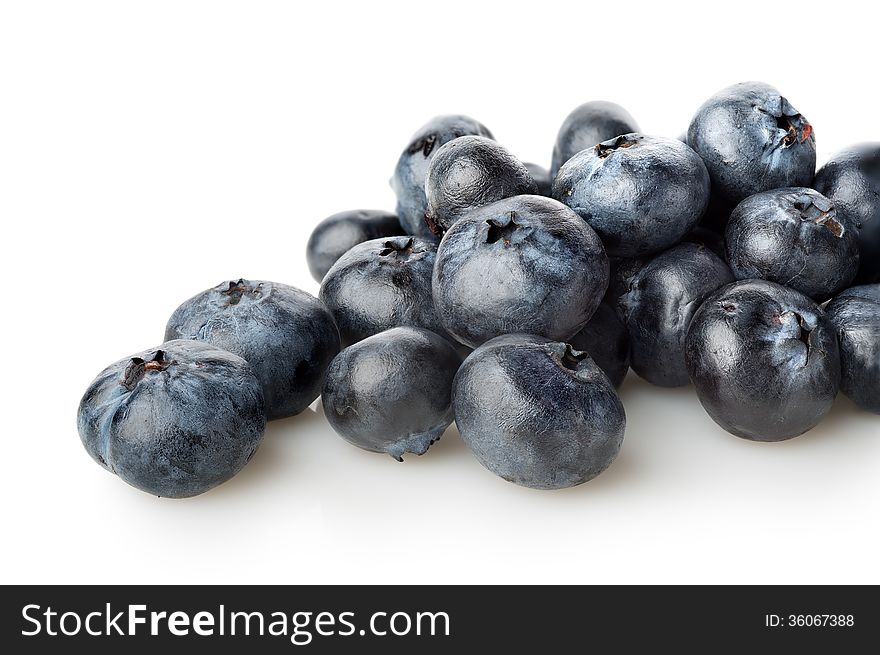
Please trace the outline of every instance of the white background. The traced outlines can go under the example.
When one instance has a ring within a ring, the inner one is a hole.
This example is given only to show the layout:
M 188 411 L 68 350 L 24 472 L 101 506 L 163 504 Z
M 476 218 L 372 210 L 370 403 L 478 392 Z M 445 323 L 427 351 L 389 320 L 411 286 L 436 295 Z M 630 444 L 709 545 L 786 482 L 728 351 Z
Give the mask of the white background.
M 160 342 L 167 317 L 180 302 L 204 288 L 239 276 L 287 282 L 316 293 L 304 261 L 305 240 L 317 221 L 341 209 L 395 206 L 387 180 L 411 133 L 435 113 L 460 112 L 479 118 L 515 155 L 547 166 L 558 126 L 572 107 L 591 99 L 613 99 L 628 108 L 646 132 L 677 137 L 703 99 L 730 83 L 757 78 L 777 85 L 816 127 L 820 162 L 851 142 L 879 139 L 876 16 L 866 3 L 735 4 L 673 9 L 669 3 L 479 3 L 197 2 L 7 2 L 0 8 L 0 219 L 3 225 L 2 282 L 2 582 L 402 582 L 879 582 L 880 417 L 859 413 L 842 397 L 821 427 L 789 443 L 756 445 L 724 433 L 704 414 L 691 389 L 655 389 L 631 375 L 621 390 L 629 421 L 621 456 L 605 474 L 586 485 L 561 492 L 537 492 L 507 484 L 481 468 L 452 430 L 425 456 L 403 462 L 357 450 L 334 435 L 319 411 L 271 424 L 256 458 L 238 477 L 206 495 L 183 501 L 157 499 L 132 489 L 90 461 L 76 436 L 75 415 L 80 395 L 104 365 Z

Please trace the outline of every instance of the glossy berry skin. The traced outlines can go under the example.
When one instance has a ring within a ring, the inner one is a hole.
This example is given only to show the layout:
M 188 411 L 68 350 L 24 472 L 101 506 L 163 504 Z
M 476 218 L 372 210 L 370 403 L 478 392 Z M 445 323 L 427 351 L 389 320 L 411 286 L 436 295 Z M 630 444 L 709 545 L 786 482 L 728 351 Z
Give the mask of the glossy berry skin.
M 848 218 L 857 228 L 861 255 L 859 272 L 856 279 L 858 283 L 880 282 L 880 142 L 857 145 L 838 153 L 817 172 L 814 184 L 815 189 L 830 198 L 840 213 Z
M 624 134 L 639 132 L 640 128 L 633 117 L 622 107 L 616 103 L 604 101 L 592 101 L 580 105 L 567 116 L 559 130 L 554 147 L 550 172 L 551 180 L 555 178 L 560 168 L 572 157 L 580 151 L 594 147 L 598 144 Z
M 320 298 L 333 316 L 339 329 L 343 345 L 347 346 L 373 335 L 398 326 L 420 327 L 446 335 L 435 311 L 432 296 L 432 276 L 437 249 L 437 243 L 415 237 L 404 236 L 369 241 L 354 247 L 337 261 L 325 277 L 319 293 Z
M 828 318 L 836 329 L 840 349 L 842 375 L 841 390 L 863 409 L 880 414 L 880 283 L 850 287 L 833 299 L 826 308 Z
M 492 134 L 484 125 L 469 117 L 461 115 L 441 115 L 432 119 L 418 130 L 412 137 L 409 144 L 400 155 L 390 184 L 397 197 L 397 205 L 396 212 L 401 225 L 408 234 L 430 239 L 437 239 L 424 221 L 428 203 L 425 194 L 425 181 L 429 163 L 441 146 L 454 139 L 468 135 L 473 135 L 492 138 Z
M 502 334 L 518 332 L 537 334 L 560 340 L 569 338 L 586 325 L 602 298 L 608 283 L 608 260 L 600 241 L 592 229 L 567 207 L 549 198 L 527 195 L 507 199 L 473 210 L 454 224 L 441 241 L 433 274 L 433 294 L 436 311 L 446 331 L 463 344 L 473 347 Z
M 567 341 L 573 349 L 587 352 L 593 360 L 608 377 L 616 389 L 621 385 L 629 369 L 630 361 L 630 346 L 627 331 L 614 309 L 603 301 L 597 308 L 587 325 Z
M 321 221 L 312 232 L 307 245 L 306 255 L 310 273 L 316 281 L 321 282 L 324 276 L 337 259 L 357 244 L 374 239 L 405 234 L 396 215 L 383 210 L 352 210 L 335 214 Z
M 462 360 L 449 342 L 428 330 L 408 327 L 399 327 L 371 336 L 343 350 L 331 364 L 322 394 L 324 412 L 333 429 L 350 443 L 369 451 L 387 453 L 401 462 L 405 453 L 424 454 L 452 422 L 451 396 L 453 379 Z
M 821 302 L 850 285 L 859 267 L 859 250 L 857 230 L 835 207 L 829 199 L 812 189 L 797 187 L 772 190 L 754 195 L 741 202 L 730 216 L 725 235 L 727 257 L 731 268 L 737 279 L 761 278 L 787 286 Z
M 318 397 L 327 367 L 339 350 L 340 344 L 338 331 L 331 315 L 320 301 L 304 291 L 279 283 L 239 279 L 222 283 L 191 298 L 177 308 L 166 325 L 165 339 L 192 339 L 207 342 L 247 359 L 263 388 L 267 417 L 273 419 L 282 418 L 300 413 Z
M 711 177 L 713 197 L 732 207 L 751 195 L 776 188 L 809 186 L 815 173 L 816 157 L 815 138 L 811 124 L 773 87 L 762 82 L 745 82 L 723 89 L 704 103 L 693 118 L 688 131 L 688 143 L 703 159 Z
M 601 238 L 609 255 L 631 258 L 658 252 L 677 243 L 694 228 L 705 212 L 709 199 L 709 176 L 701 160 L 688 146 L 674 139 L 633 134 L 627 134 L 578 153 L 562 166 L 553 183 L 553 197 L 569 206 L 594 228 Z
M 503 199 L 522 194 L 535 194 L 539 190 L 524 164 L 496 142 L 486 137 L 466 136 L 451 141 L 440 148 L 429 165 L 425 185 L 428 207 L 426 217 L 429 226 L 435 234 L 442 234 L 469 210 Z
M 260 444 L 266 424 L 262 386 L 245 360 L 210 344 L 186 340 L 176 340 L 117 362 L 106 368 L 90 385 L 79 405 L 78 428 L 83 445 L 94 460 L 127 483 L 152 495 L 173 498 L 185 498 L 203 493 L 231 478 L 250 460 Z
M 528 162 L 523 163 L 537 186 L 537 194 L 542 196 L 551 197 L 552 181 L 549 171 L 540 165 Z
M 830 410 L 840 383 L 840 358 L 834 328 L 818 305 L 802 294 L 774 283 L 761 280 L 746 280 L 727 285 L 706 300 L 693 318 L 686 340 L 685 356 L 687 368 L 701 403 L 716 423 L 734 435 L 756 441 L 779 441 L 795 437 L 813 428 Z
M 640 377 L 657 386 L 672 387 L 687 385 L 690 381 L 685 364 L 685 339 L 692 318 L 705 299 L 722 286 L 735 280 L 725 262 L 705 246 L 693 243 L 681 243 L 647 261 L 627 279 L 627 290 L 617 299 L 617 307 L 629 336 L 632 368 Z
M 585 352 L 574 350 L 568 345 L 529 335 L 506 335 L 492 340 L 475 350 L 463 363 L 455 379 L 453 402 L 457 427 L 463 440 L 483 466 L 504 479 L 522 486 L 538 489 L 561 489 L 586 482 L 604 471 L 617 456 L 624 436 L 625 412 L 613 386 L 607 377 Z

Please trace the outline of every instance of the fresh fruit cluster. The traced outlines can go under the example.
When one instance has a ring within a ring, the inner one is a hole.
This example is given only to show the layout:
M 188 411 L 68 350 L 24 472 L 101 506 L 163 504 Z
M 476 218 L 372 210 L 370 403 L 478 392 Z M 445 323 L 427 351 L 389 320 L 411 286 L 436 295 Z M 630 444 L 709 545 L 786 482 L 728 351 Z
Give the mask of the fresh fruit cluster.
M 420 129 L 401 153 L 390 184 L 399 199 L 395 213 L 362 209 L 333 215 L 317 225 L 307 245 L 308 268 L 321 285 L 319 298 L 282 284 L 240 279 L 223 283 L 184 302 L 169 319 L 164 344 L 111 365 L 95 379 L 80 403 L 78 422 L 82 442 L 94 460 L 133 486 L 158 496 L 185 497 L 204 492 L 238 473 L 258 448 L 267 420 L 299 414 L 320 395 L 330 426 L 351 444 L 401 460 L 405 453 L 424 454 L 454 420 L 463 440 L 483 465 L 506 480 L 537 489 L 558 489 L 586 482 L 610 466 L 622 445 L 626 418 L 617 390 L 629 367 L 651 384 L 670 387 L 692 383 L 709 416 L 734 435 L 758 441 L 788 440 L 814 427 L 829 410 L 839 389 L 868 411 L 880 414 L 880 142 L 845 149 L 816 173 L 815 135 L 809 122 L 773 86 L 747 82 L 722 90 L 699 108 L 686 134 L 678 140 L 642 134 L 630 113 L 610 102 L 590 102 L 575 109 L 560 128 L 549 171 L 515 158 L 481 123 L 464 116 L 437 116 Z

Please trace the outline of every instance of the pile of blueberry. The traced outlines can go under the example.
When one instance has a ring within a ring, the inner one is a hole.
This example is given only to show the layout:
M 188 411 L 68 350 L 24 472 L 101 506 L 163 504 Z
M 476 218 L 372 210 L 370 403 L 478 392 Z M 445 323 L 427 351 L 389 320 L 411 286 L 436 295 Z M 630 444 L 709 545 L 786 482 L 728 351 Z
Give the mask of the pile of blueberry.
M 622 444 L 626 413 L 616 390 L 630 367 L 651 384 L 670 387 L 692 383 L 709 416 L 734 435 L 758 441 L 788 440 L 813 428 L 829 410 L 839 389 L 868 411 L 880 413 L 880 142 L 843 150 L 816 173 L 815 136 L 811 125 L 773 86 L 747 82 L 722 90 L 699 108 L 685 137 L 673 139 L 642 134 L 632 116 L 616 104 L 592 101 L 573 110 L 559 131 L 550 171 L 522 162 L 496 141 L 485 126 L 466 116 L 439 116 L 420 129 L 400 155 L 391 183 L 398 200 L 396 213 L 362 210 L 333 215 L 317 225 L 306 248 L 310 271 L 321 284 L 319 299 L 289 286 L 266 281 L 232 280 L 197 295 L 179 306 L 168 321 L 164 344 L 111 365 L 89 387 L 79 406 L 78 429 L 89 455 L 130 484 L 158 496 L 185 497 L 202 493 L 235 475 L 253 457 L 268 420 L 296 415 L 321 395 L 325 414 L 335 432 L 356 446 L 401 460 L 405 453 L 424 454 L 454 420 L 463 440 L 485 467 L 505 479 L 532 488 L 558 489 L 586 482 L 610 466 Z

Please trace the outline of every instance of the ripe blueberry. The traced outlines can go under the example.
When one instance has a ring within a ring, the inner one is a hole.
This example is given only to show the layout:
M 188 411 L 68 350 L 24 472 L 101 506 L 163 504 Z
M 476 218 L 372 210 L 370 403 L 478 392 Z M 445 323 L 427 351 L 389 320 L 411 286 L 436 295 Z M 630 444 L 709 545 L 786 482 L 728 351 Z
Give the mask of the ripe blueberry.
M 369 241 L 357 245 L 339 259 L 324 278 L 319 295 L 338 325 L 343 345 L 347 346 L 370 336 L 395 327 L 406 326 L 419 327 L 445 334 L 435 311 L 432 296 L 431 281 L 437 248 L 434 242 L 416 237 L 403 236 Z
M 848 286 L 855 276 L 859 265 L 859 251 L 857 230 L 829 199 L 812 189 L 798 187 L 778 189 L 757 194 L 742 201 L 731 214 L 725 233 L 726 251 L 730 267 L 737 279 L 761 278 L 782 284 L 821 302 Z
M 268 419 L 282 418 L 300 413 L 318 397 L 327 366 L 339 350 L 339 335 L 331 315 L 320 301 L 309 294 L 293 287 L 272 282 L 241 280 L 222 283 L 195 296 L 178 307 L 167 323 L 165 339 L 193 339 L 210 343 L 242 357 L 248 361 L 263 387 Z
M 758 441 L 780 441 L 800 435 L 815 426 L 830 410 L 840 382 L 840 358 L 834 328 L 818 305 L 804 295 L 775 283 L 762 280 L 747 280 L 726 285 L 706 300 L 694 316 L 686 339 L 685 354 L 686 365 L 701 403 L 716 423 L 736 436 Z
M 880 282 L 880 143 L 875 142 L 853 146 L 836 155 L 817 172 L 814 187 L 834 203 L 840 213 L 848 218 L 857 227 L 861 254 L 859 271 L 856 281 L 860 283 Z
M 682 243 L 654 257 L 632 273 L 626 281 L 626 290 L 617 300 L 617 307 L 629 336 L 632 368 L 639 376 L 655 385 L 669 387 L 682 386 L 689 383 L 684 354 L 685 338 L 692 318 L 704 300 L 720 287 L 733 281 L 734 277 L 725 262 L 706 247 L 693 243 Z
M 841 390 L 861 407 L 869 411 L 880 414 L 880 283 L 853 287 L 844 291 L 831 301 L 826 308 L 829 319 L 836 329 L 840 348 L 842 373 Z
M 441 234 L 470 209 L 486 205 L 498 200 L 522 194 L 537 194 L 537 186 L 524 164 L 496 142 L 486 137 L 466 136 L 451 141 L 441 147 L 429 165 L 425 185 L 428 207 L 426 216 L 429 225 L 436 234 Z
M 723 89 L 704 103 L 693 118 L 688 131 L 688 143 L 703 159 L 711 177 L 713 198 L 731 208 L 746 198 L 760 192 L 783 187 L 810 186 L 815 172 L 816 159 L 815 138 L 812 126 L 774 87 L 760 82 L 745 82 Z
M 608 284 L 608 259 L 596 233 L 571 210 L 554 200 L 539 196 L 525 195 L 506 199 L 471 211 L 453 225 L 441 241 L 433 273 L 434 306 L 445 329 L 462 343 L 473 348 L 496 336 L 516 332 L 536 334 L 555 339 L 568 339 L 584 327 L 600 302 Z
M 91 383 L 79 405 L 78 428 L 83 445 L 95 461 L 134 487 L 159 497 L 182 498 L 203 493 L 229 479 L 244 467 L 259 446 L 265 428 L 264 399 L 261 385 L 246 360 L 209 344 L 187 340 L 175 340 L 112 364 Z
M 390 184 L 397 197 L 397 214 L 403 227 L 407 233 L 424 238 L 436 239 L 426 224 L 425 217 L 427 206 L 425 191 L 425 180 L 428 167 L 431 160 L 442 145 L 461 136 L 472 135 L 493 138 L 488 129 L 476 120 L 462 115 L 442 115 L 434 118 L 419 129 L 412 137 L 409 144 L 400 155 Z
M 577 153 L 561 167 L 553 183 L 553 197 L 569 206 L 593 227 L 602 239 L 610 256 L 635 257 L 661 251 L 677 243 L 690 232 L 704 214 L 709 200 L 709 177 L 701 158 L 686 145 L 673 139 L 632 134 L 626 134 Z
M 401 462 L 404 453 L 424 454 L 452 422 L 451 395 L 453 379 L 462 360 L 449 342 L 428 330 L 409 327 L 399 327 L 371 336 L 344 350 L 332 361 L 322 393 L 324 412 L 334 430 L 353 445 L 374 452 L 385 452 Z
M 570 345 L 530 335 L 506 335 L 489 341 L 468 356 L 455 378 L 453 400 L 456 422 L 462 439 L 486 468 L 508 481 L 538 489 L 558 489 L 577 485 L 592 479 L 607 468 L 618 454 L 624 436 L 625 422 L 624 409 L 611 382 L 586 353 L 572 349 Z

